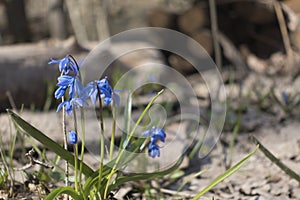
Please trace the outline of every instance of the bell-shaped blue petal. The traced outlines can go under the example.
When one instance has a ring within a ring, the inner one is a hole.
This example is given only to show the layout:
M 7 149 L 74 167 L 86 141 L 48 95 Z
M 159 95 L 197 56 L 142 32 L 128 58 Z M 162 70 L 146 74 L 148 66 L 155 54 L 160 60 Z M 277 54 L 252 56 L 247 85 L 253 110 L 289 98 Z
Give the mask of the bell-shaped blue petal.
M 74 107 L 75 108 L 86 106 L 88 106 L 88 103 L 84 100 L 86 99 L 78 98 L 73 98 L 71 101 L 71 103 Z
M 60 60 L 56 60 L 52 59 L 47 63 L 50 64 L 59 64 L 60 62 Z
M 70 99 L 60 103 L 57 108 L 57 111 L 56 112 L 60 111 L 63 108 L 61 107 L 65 107 L 67 113 L 69 116 L 72 112 L 74 108 L 75 109 L 81 107 L 86 106 L 89 104 L 84 100 L 86 99 L 78 98 L 73 98 L 71 99 Z
M 147 130 L 141 133 L 141 135 L 147 137 L 151 135 L 152 133 L 151 129 L 149 130 Z
M 152 133 L 151 140 L 153 141 L 160 140 L 161 142 L 165 142 L 166 134 L 163 129 L 158 128 L 154 128 L 152 129 Z
M 57 80 L 58 80 L 58 83 L 55 85 L 60 86 L 68 86 L 72 85 L 75 80 L 75 77 L 67 75 L 63 75 L 59 76 Z
M 84 88 L 81 82 L 77 76 L 74 82 L 74 86 L 75 90 L 78 95 L 78 97 L 84 99 L 88 98 L 88 95 L 84 92 Z
M 148 155 L 153 158 L 161 156 L 160 155 L 160 153 L 159 148 L 160 148 L 157 144 L 158 141 L 165 142 L 166 134 L 164 130 L 156 127 L 152 127 L 152 128 L 143 132 L 142 133 L 143 136 L 150 137 L 150 141 L 148 149 Z
M 119 105 L 120 103 L 120 96 L 116 93 L 122 92 L 122 90 L 114 90 L 113 93 L 113 98 L 115 102 L 116 105 Z
M 62 108 L 63 107 L 70 102 L 68 101 L 64 101 L 60 103 L 57 108 L 56 112 L 60 111 Z
M 160 148 L 157 144 L 153 143 L 150 143 L 148 149 L 148 155 L 153 158 L 158 157 L 160 157 Z
M 68 87 L 66 86 L 60 86 L 55 92 L 55 98 L 58 99 L 64 96 L 65 93 Z
M 92 103 L 95 104 L 98 98 L 98 93 L 100 90 L 100 97 L 103 98 L 104 98 L 104 103 L 105 105 L 109 105 L 111 103 L 112 99 L 112 93 L 113 91 L 111 87 L 108 82 L 107 78 L 105 78 L 100 80 L 88 83 L 86 87 L 83 89 L 83 93 L 91 98 Z
M 61 102 L 58 106 L 56 112 L 60 111 L 62 108 L 63 107 L 65 107 L 67 113 L 69 116 L 72 112 L 73 106 L 72 107 L 72 102 L 69 100 L 68 100 Z
M 57 60 L 51 59 L 51 61 L 47 63 L 50 64 L 59 64 L 59 71 L 62 72 L 64 73 L 62 74 L 68 74 L 69 72 L 73 72 L 75 76 L 76 75 L 78 74 L 78 70 L 79 70 L 77 66 L 72 60 L 69 56 L 66 56 L 66 57 L 60 60 Z

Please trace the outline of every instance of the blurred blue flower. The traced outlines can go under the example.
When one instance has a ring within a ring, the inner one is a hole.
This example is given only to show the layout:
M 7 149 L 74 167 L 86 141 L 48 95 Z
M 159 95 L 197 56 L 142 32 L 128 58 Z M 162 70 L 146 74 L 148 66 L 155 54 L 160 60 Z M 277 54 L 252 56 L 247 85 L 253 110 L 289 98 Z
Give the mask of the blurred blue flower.
M 153 127 L 149 130 L 147 130 L 142 133 L 143 136 L 150 137 L 150 141 L 148 149 L 148 155 L 153 158 L 161 156 L 160 155 L 160 148 L 157 144 L 158 141 L 165 142 L 166 134 L 164 130 L 156 127 Z
M 68 142 L 73 145 L 77 144 L 77 135 L 75 131 L 69 131 L 68 136 Z
M 284 90 L 282 93 L 282 99 L 286 106 L 289 102 L 289 98 L 288 95 Z
M 79 70 L 76 64 L 71 60 L 69 56 L 66 56 L 66 57 L 60 60 L 58 60 L 50 59 L 52 60 L 47 63 L 50 64 L 59 64 L 59 71 L 62 72 L 64 73 L 62 74 L 69 74 L 67 73 L 72 72 L 76 75 L 78 74 L 78 70 Z

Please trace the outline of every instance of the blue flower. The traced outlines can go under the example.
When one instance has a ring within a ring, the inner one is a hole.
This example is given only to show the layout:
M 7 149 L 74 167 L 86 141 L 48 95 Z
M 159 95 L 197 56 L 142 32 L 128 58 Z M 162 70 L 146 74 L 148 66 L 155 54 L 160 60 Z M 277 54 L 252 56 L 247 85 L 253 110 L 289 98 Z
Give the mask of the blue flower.
M 67 100 L 60 103 L 57 108 L 56 112 L 60 111 L 63 108 L 61 107 L 65 107 L 67 113 L 69 116 L 72 112 L 74 107 L 74 109 L 75 109 L 79 107 L 83 107 L 84 105 L 88 105 L 88 103 L 84 100 L 86 99 L 78 98 L 73 98 L 68 100 Z
M 152 142 L 157 142 L 155 141 L 160 140 L 161 142 L 165 142 L 166 134 L 163 129 L 157 128 L 153 128 L 152 132 L 151 141 Z
M 73 145 L 75 145 L 77 142 L 77 135 L 75 131 L 69 131 L 68 136 L 68 142 Z
M 62 75 L 58 77 L 58 81 L 57 86 L 59 86 L 55 93 L 55 98 L 59 99 L 60 98 L 64 95 L 67 89 L 68 87 L 69 89 L 69 95 L 70 99 L 74 98 L 74 97 L 76 93 L 80 96 L 82 93 L 83 87 L 80 81 L 77 76 L 74 76 Z
M 160 149 L 159 151 L 160 147 L 156 144 L 154 143 L 150 143 L 148 149 L 148 155 L 153 158 L 157 157 L 155 156 L 160 157 Z
M 63 74 L 68 74 L 69 72 L 73 72 L 76 76 L 78 73 L 78 68 L 76 64 L 71 60 L 69 56 L 66 56 L 66 57 L 60 60 L 57 60 L 51 59 L 51 61 L 47 63 L 50 64 L 59 64 L 59 71 L 65 73 Z
M 54 94 L 56 99 L 58 99 L 64 96 L 65 93 L 68 87 L 66 86 L 62 86 L 58 88 L 55 92 L 55 94 Z
M 158 128 L 156 127 L 152 127 L 151 129 L 146 131 L 142 133 L 143 136 L 150 137 L 148 136 L 152 137 L 150 139 L 151 142 L 156 142 L 158 140 L 162 141 L 160 142 L 165 142 L 166 134 L 163 129 Z
M 103 78 L 103 79 L 88 83 L 87 86 L 82 90 L 84 90 L 83 94 L 85 95 L 83 96 L 88 96 L 90 97 L 93 104 L 96 104 L 96 102 L 98 98 L 98 90 L 100 90 L 100 97 L 104 99 L 104 103 L 105 105 L 109 105 L 111 102 L 113 98 L 113 95 L 115 95 L 116 102 L 118 105 L 119 101 L 119 97 L 115 92 L 117 91 L 113 91 L 112 87 L 109 84 L 107 77 Z
M 150 137 L 150 141 L 148 149 L 148 155 L 153 158 L 161 156 L 160 155 L 160 148 L 157 144 L 158 141 L 165 142 L 166 134 L 163 129 L 157 128 L 158 127 L 153 127 L 149 130 L 147 130 L 142 133 L 143 136 Z

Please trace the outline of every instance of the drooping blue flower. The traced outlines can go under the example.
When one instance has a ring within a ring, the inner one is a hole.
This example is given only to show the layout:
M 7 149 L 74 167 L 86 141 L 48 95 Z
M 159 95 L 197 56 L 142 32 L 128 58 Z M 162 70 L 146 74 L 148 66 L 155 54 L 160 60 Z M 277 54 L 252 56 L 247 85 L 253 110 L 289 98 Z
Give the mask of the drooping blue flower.
M 66 86 L 62 86 L 60 87 L 56 90 L 54 95 L 56 99 L 59 99 L 64 96 L 65 93 L 68 87 Z
M 72 130 L 68 132 L 68 142 L 73 145 L 77 144 L 77 139 L 78 141 L 77 136 L 77 135 L 75 131 Z
M 143 136 L 150 137 L 150 142 L 148 148 L 148 155 L 153 158 L 161 156 L 160 155 L 160 148 L 157 144 L 158 141 L 165 142 L 166 134 L 164 130 L 156 127 L 152 127 L 151 129 L 147 130 L 142 133 Z
M 115 95 L 116 103 L 118 104 L 120 98 L 119 97 L 113 90 L 108 81 L 107 77 L 103 78 L 103 79 L 88 83 L 86 87 L 85 86 L 84 91 L 83 93 L 91 98 L 92 103 L 95 104 L 98 98 L 98 92 L 100 89 L 100 97 L 104 99 L 104 103 L 105 105 L 109 105 L 111 102 L 113 98 L 113 95 Z
M 48 63 L 51 64 L 59 64 L 59 69 L 62 73 L 58 78 L 58 82 L 57 84 L 58 88 L 55 92 L 55 98 L 60 99 L 58 98 L 62 98 L 65 94 L 68 89 L 69 94 L 68 99 L 69 100 L 65 100 L 58 105 L 57 110 L 58 111 L 65 107 L 67 114 L 71 114 L 73 110 L 77 108 L 77 107 L 81 107 L 89 104 L 85 101 L 89 96 L 85 93 L 84 88 L 80 80 L 79 75 L 79 67 L 77 63 L 74 58 L 70 55 L 69 55 L 64 58 L 60 60 L 53 60 L 53 59 Z
M 52 60 L 47 63 L 50 64 L 59 64 L 59 71 L 66 75 L 67 74 L 69 74 L 69 72 L 73 72 L 75 76 L 76 75 L 78 74 L 78 70 L 79 70 L 77 66 L 72 60 L 69 56 L 66 56 L 66 57 L 60 60 L 58 60 L 50 59 Z
M 152 132 L 151 141 L 152 142 L 157 142 L 155 141 L 160 140 L 161 142 L 165 142 L 166 134 L 163 129 L 157 128 L 153 128 Z
M 88 105 L 88 103 L 84 100 L 86 99 L 78 98 L 71 98 L 73 99 L 66 100 L 60 103 L 57 108 L 56 112 L 60 111 L 63 108 L 61 107 L 65 107 L 67 113 L 69 116 L 72 112 L 74 108 L 75 109 L 79 107 L 83 107 L 84 105 Z
M 74 98 L 76 93 L 80 96 L 81 92 L 82 94 L 83 87 L 80 81 L 77 76 L 62 75 L 58 77 L 58 81 L 57 86 L 59 86 L 55 93 L 55 98 L 59 99 L 60 98 L 64 95 L 67 89 L 68 87 L 69 89 L 69 95 L 70 99 Z
M 160 142 L 165 142 L 166 134 L 163 129 L 162 129 L 155 127 L 150 128 L 152 129 L 147 130 L 141 134 L 144 136 L 149 137 L 149 136 L 151 137 L 150 140 L 152 142 L 156 142 L 158 140 L 162 141 Z
M 148 154 L 150 157 L 154 158 L 157 157 L 155 156 L 160 157 L 160 148 L 157 144 L 153 143 L 150 143 L 148 149 Z

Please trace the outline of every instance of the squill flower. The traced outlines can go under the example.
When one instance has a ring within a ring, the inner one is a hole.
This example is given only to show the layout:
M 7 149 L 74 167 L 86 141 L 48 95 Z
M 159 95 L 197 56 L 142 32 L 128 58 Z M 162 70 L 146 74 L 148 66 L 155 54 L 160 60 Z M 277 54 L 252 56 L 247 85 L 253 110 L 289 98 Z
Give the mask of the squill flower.
M 60 103 L 57 108 L 56 112 L 60 111 L 63 108 L 61 107 L 65 107 L 67 113 L 69 116 L 72 112 L 74 108 L 75 109 L 79 107 L 87 106 L 88 104 L 85 99 L 79 98 L 71 98 L 73 99 L 66 100 Z
M 88 83 L 86 87 L 83 89 L 83 93 L 90 97 L 93 104 L 97 104 L 96 103 L 98 96 L 98 92 L 100 89 L 100 97 L 104 99 L 104 103 L 105 105 L 109 105 L 111 102 L 113 98 L 113 94 L 116 100 L 116 104 L 120 103 L 119 102 L 119 96 L 114 92 L 118 92 L 119 91 L 114 91 L 110 85 L 107 79 L 107 77 L 103 78 L 103 79 L 95 81 Z
M 76 64 L 71 60 L 69 56 L 66 56 L 66 57 L 60 60 L 58 60 L 50 59 L 52 60 L 47 63 L 50 64 L 59 64 L 59 71 L 66 75 L 67 74 L 69 74 L 69 72 L 73 72 L 75 76 L 76 75 L 78 74 L 78 68 Z
M 143 136 L 150 137 L 150 141 L 148 149 L 148 155 L 153 158 L 161 156 L 160 155 L 160 148 L 157 144 L 158 141 L 165 142 L 166 134 L 163 129 L 158 128 L 156 127 L 152 127 L 151 129 L 146 131 L 142 133 Z

